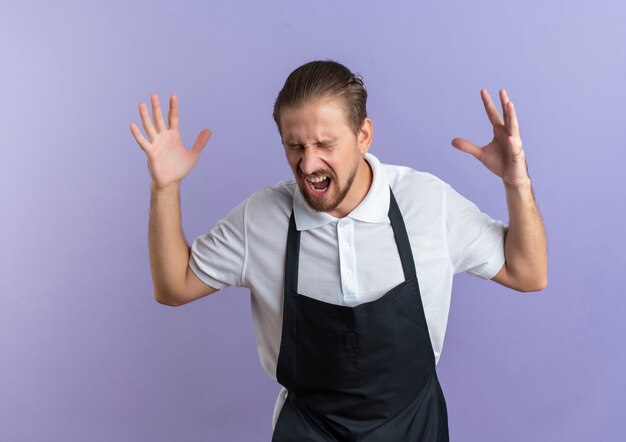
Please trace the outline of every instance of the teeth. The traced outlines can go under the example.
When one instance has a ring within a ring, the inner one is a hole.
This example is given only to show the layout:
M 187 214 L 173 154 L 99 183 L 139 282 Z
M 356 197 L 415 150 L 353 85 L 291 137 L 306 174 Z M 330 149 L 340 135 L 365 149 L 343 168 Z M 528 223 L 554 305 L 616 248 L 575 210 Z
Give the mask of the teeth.
M 322 177 L 307 177 L 306 180 L 312 183 L 318 183 L 326 179 L 328 177 L 324 176 L 320 176 Z

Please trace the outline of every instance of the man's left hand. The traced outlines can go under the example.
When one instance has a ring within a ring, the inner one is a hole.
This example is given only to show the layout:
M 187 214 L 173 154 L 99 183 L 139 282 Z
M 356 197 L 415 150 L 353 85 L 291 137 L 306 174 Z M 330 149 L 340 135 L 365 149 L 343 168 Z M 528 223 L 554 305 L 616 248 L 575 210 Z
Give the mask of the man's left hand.
M 511 186 L 515 187 L 526 185 L 529 181 L 526 162 L 519 131 L 519 127 L 513 102 L 509 100 L 505 89 L 500 89 L 500 97 L 504 118 L 503 122 L 486 89 L 481 89 L 481 96 L 487 115 L 493 127 L 494 137 L 490 143 L 481 147 L 463 138 L 454 138 L 451 143 L 456 148 L 472 155 L 480 161 L 491 171 Z

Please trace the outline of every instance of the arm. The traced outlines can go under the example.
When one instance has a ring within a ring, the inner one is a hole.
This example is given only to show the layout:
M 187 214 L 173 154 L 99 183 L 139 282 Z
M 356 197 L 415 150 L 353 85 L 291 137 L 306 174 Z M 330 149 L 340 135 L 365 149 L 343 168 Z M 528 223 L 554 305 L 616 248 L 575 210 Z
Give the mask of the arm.
M 503 89 L 500 93 L 504 122 L 500 117 L 486 90 L 481 90 L 481 95 L 486 112 L 494 130 L 494 139 L 482 148 L 463 138 L 456 138 L 451 141 L 453 146 L 472 155 L 484 164 L 491 171 L 502 178 L 505 187 L 509 218 L 509 225 L 505 239 L 505 263 L 492 280 L 510 288 L 521 291 L 534 291 L 541 290 L 547 286 L 547 251 L 545 231 L 538 209 L 536 205 L 520 136 L 518 123 L 514 106 Z
M 131 122 L 131 132 L 142 150 L 146 153 L 151 177 L 151 205 L 149 225 L 149 250 L 155 300 L 160 303 L 173 306 L 178 306 L 215 292 L 217 289 L 209 286 L 198 279 L 188 266 L 190 251 L 181 227 L 180 202 L 180 183 L 197 162 L 200 154 L 211 134 L 207 128 L 201 131 L 197 138 L 191 151 L 186 150 L 182 142 L 178 126 L 178 112 L 177 97 L 173 94 L 170 99 L 169 128 L 165 126 L 157 94 L 152 94 L 151 101 L 153 111 L 154 125 L 149 117 L 146 105 L 140 102 L 139 111 L 143 126 L 149 140 L 145 139 L 137 126 Z
M 189 267 L 190 250 L 181 227 L 180 202 L 180 183 L 175 183 L 166 188 L 160 189 L 152 182 L 151 187 L 151 205 L 149 225 L 149 245 L 150 261 L 155 300 L 162 304 L 173 306 L 179 306 L 213 293 L 218 290 L 201 281 Z
M 492 280 L 502 285 L 524 292 L 543 290 L 547 285 L 547 256 L 545 230 L 533 194 L 530 179 L 527 184 L 517 187 L 511 186 L 505 182 L 506 195 L 509 214 L 509 225 L 505 239 L 505 263 Z

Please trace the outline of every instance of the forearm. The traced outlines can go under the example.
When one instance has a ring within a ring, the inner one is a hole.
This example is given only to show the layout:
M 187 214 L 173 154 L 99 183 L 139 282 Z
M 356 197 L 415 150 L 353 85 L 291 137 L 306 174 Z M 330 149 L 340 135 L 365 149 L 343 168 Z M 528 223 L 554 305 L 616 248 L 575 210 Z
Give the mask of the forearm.
M 544 289 L 547 284 L 547 251 L 545 229 L 537 206 L 534 197 L 530 178 L 525 184 L 514 187 L 504 181 L 509 217 L 509 225 L 505 241 L 505 254 L 507 270 L 510 276 L 526 289 L 531 291 Z
M 180 193 L 180 183 L 174 184 L 164 189 L 157 189 L 154 183 L 151 183 L 151 203 L 149 225 L 149 251 L 152 277 L 154 288 L 154 298 L 161 303 L 174 305 L 173 294 L 180 292 L 185 285 L 186 273 L 190 251 L 181 226 Z

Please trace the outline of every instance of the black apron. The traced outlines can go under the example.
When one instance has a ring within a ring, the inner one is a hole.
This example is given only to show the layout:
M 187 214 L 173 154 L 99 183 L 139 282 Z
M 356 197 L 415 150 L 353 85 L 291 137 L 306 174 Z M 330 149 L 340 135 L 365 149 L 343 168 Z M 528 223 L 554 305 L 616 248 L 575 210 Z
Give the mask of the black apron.
M 300 233 L 296 228 L 293 212 L 290 221 L 286 255 L 282 338 L 277 367 L 277 381 L 287 389 L 287 396 L 275 426 L 272 442 L 296 441 L 316 441 L 444 442 L 449 440 L 446 403 L 435 371 L 435 359 L 424 313 L 411 248 L 401 213 L 391 190 L 389 215 L 406 280 L 378 299 L 352 307 L 330 304 L 297 293 Z

